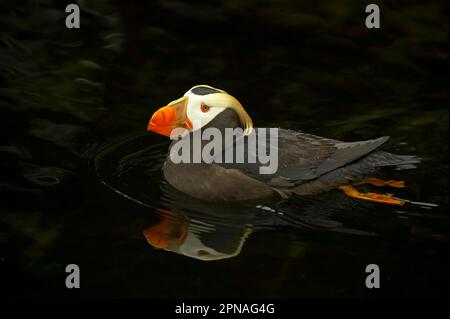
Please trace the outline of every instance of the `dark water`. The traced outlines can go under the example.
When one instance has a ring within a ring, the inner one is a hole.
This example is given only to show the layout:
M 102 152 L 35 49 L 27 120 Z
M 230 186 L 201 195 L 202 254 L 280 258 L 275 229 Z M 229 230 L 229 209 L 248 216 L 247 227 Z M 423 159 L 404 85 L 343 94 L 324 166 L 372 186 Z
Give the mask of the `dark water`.
M 197 2 L 170 1 L 150 2 L 82 1 L 81 30 L 69 30 L 64 27 L 64 2 L 55 1 L 1 2 L 0 7 L 0 104 L 1 138 L 0 279 L 1 295 L 8 297 L 293 297 L 432 297 L 448 295 L 448 2 L 392 1 L 382 3 L 382 29 L 370 31 L 364 27 L 364 3 L 355 1 L 304 1 L 268 1 L 258 5 L 249 1 Z M 407 188 L 394 190 L 396 196 L 418 202 L 434 203 L 439 206 L 408 205 L 395 207 L 349 199 L 337 190 L 317 196 L 274 202 L 214 205 L 191 199 L 175 191 L 161 179 L 161 168 L 169 141 L 145 131 L 148 119 L 156 108 L 183 95 L 191 86 L 202 83 L 225 89 L 241 101 L 257 125 L 289 128 L 347 141 L 362 140 L 390 134 L 391 138 L 383 149 L 398 154 L 417 154 L 423 161 L 416 169 L 387 172 L 389 179 L 406 180 Z M 66 264 L 80 265 L 82 289 L 69 290 L 64 286 Z M 381 288 L 375 291 L 365 288 L 365 266 L 374 263 L 381 267 Z

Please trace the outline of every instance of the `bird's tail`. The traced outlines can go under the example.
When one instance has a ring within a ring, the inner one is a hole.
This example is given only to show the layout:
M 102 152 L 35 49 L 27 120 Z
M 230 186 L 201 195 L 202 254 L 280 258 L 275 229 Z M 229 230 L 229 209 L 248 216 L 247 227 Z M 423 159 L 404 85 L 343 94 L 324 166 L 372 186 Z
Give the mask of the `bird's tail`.
M 378 151 L 369 155 L 366 159 L 372 167 L 379 167 L 394 166 L 397 170 L 404 169 L 411 169 L 416 167 L 416 164 L 418 164 L 422 161 L 417 156 L 413 155 L 399 155 L 386 152 L 382 151 Z

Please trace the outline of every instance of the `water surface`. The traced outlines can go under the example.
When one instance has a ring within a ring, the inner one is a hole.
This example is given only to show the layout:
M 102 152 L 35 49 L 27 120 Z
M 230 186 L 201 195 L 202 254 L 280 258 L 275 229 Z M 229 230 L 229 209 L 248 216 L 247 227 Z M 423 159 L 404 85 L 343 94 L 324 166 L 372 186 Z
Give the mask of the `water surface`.
M 137 2 L 92 1 L 82 5 L 82 29 L 64 29 L 64 7 L 56 1 L 0 4 L 0 118 L 2 123 L 1 152 L 0 267 L 1 296 L 10 297 L 146 297 L 157 298 L 190 297 L 435 297 L 448 292 L 448 2 L 383 2 L 382 30 L 367 30 L 363 25 L 364 7 L 352 1 L 302 2 L 293 1 L 269 2 L 257 6 L 251 2 L 225 1 L 212 5 L 207 2 L 162 1 L 138 6 Z M 388 179 L 406 180 L 407 188 L 394 190 L 396 196 L 418 202 L 435 203 L 437 208 L 420 205 L 388 206 L 346 198 L 340 191 L 283 201 L 213 205 L 181 195 L 162 180 L 161 167 L 169 144 L 165 138 L 145 132 L 147 121 L 155 109 L 181 96 L 191 86 L 202 83 L 225 89 L 240 100 L 258 127 L 283 127 L 347 141 L 354 141 L 388 135 L 392 137 L 382 149 L 398 154 L 417 154 L 423 161 L 416 169 L 386 172 Z M 64 285 L 66 264 L 79 264 L 82 276 L 82 289 L 68 291 Z M 365 266 L 374 263 L 379 265 L 382 273 L 381 290 L 368 290 L 365 286 Z

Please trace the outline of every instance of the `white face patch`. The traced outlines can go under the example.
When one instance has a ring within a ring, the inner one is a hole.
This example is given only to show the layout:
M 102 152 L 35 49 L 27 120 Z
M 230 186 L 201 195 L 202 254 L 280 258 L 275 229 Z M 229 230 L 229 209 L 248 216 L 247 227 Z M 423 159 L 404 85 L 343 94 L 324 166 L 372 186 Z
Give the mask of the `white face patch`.
M 188 97 L 188 103 L 186 109 L 186 113 L 193 126 L 193 131 L 203 127 L 207 124 L 213 119 L 220 113 L 225 110 L 225 107 L 206 104 L 210 107 L 208 111 L 202 111 L 202 105 L 204 102 L 204 96 L 196 95 L 189 91 L 183 95 Z

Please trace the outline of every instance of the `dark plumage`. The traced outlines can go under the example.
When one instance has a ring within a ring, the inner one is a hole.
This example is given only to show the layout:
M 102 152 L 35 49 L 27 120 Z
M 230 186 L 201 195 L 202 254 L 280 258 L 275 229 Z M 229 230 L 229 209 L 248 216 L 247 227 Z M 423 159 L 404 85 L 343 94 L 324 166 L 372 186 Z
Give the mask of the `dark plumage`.
M 340 185 L 355 183 L 361 180 L 370 174 L 374 174 L 379 168 L 387 166 L 397 166 L 418 163 L 418 159 L 413 156 L 396 155 L 377 150 L 377 148 L 387 141 L 389 137 L 382 137 L 370 140 L 357 142 L 344 142 L 285 129 L 278 129 L 278 170 L 273 174 L 266 175 L 258 173 L 261 163 L 228 163 L 210 164 L 204 163 L 174 164 L 168 156 L 164 166 L 164 175 L 167 181 L 175 188 L 194 197 L 211 201 L 222 201 L 247 200 L 275 196 L 287 197 L 293 194 L 304 195 L 309 195 L 331 190 Z M 233 109 L 226 109 L 203 128 L 214 127 L 223 131 L 228 127 L 240 127 L 239 117 Z M 174 141 L 171 147 L 178 142 Z

